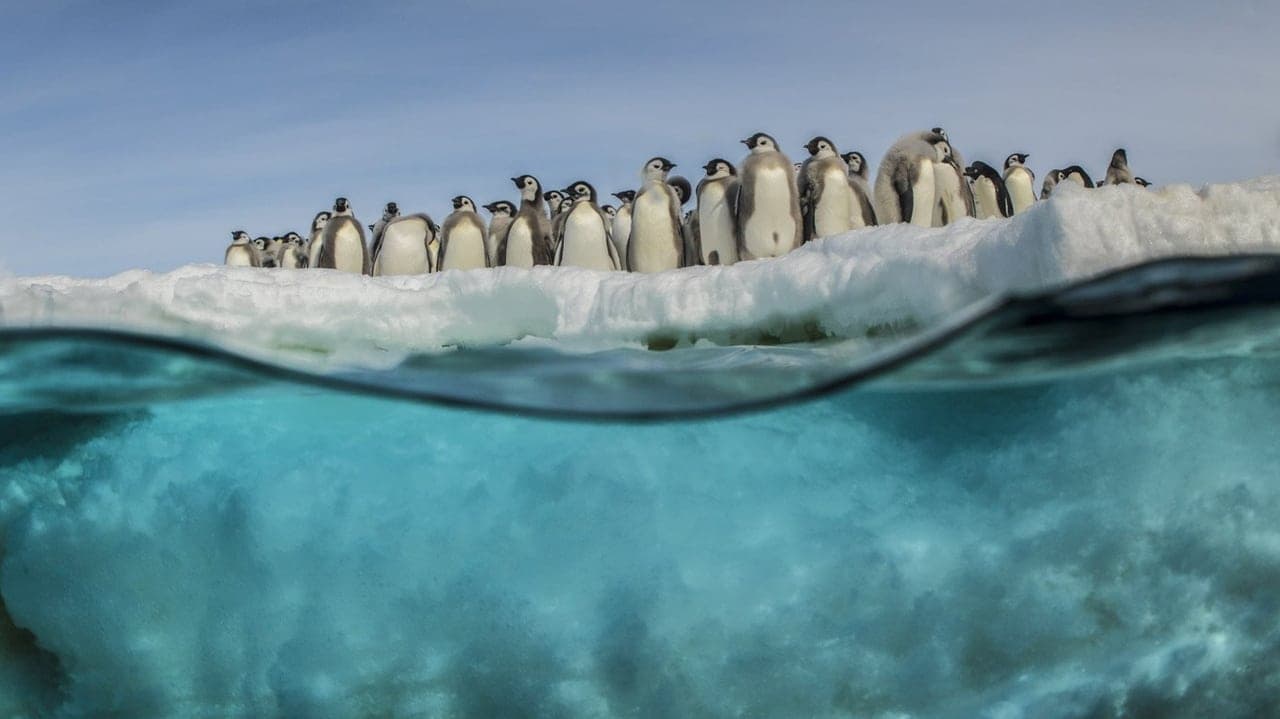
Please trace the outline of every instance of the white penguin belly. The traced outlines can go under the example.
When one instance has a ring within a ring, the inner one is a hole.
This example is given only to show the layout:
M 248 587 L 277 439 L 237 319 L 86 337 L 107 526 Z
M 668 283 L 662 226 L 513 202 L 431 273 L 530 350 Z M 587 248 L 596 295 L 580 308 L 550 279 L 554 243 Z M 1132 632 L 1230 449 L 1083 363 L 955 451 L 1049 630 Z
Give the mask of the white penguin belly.
M 620 261 L 625 265 L 622 269 L 626 269 L 627 248 L 632 224 L 632 216 L 629 206 L 619 209 L 613 221 L 611 236 Z
M 506 265 L 517 267 L 530 267 L 534 266 L 533 257 L 533 228 L 526 217 L 518 217 L 511 226 L 508 235 L 506 249 Z
M 510 225 L 510 222 L 495 221 L 491 223 L 486 234 L 485 243 L 487 257 L 491 266 L 497 266 L 497 257 L 498 245 L 501 240 L 502 235 Z
M 823 177 L 823 191 L 814 210 L 814 228 L 816 237 L 821 238 L 843 233 L 853 228 L 853 217 L 857 214 L 858 224 L 862 225 L 860 206 L 855 210 L 856 202 L 843 170 L 834 169 L 826 172 Z
M 660 189 L 655 189 L 639 194 L 632 205 L 632 235 L 630 241 L 631 272 L 657 272 L 680 267 L 679 238 L 673 236 L 673 226 L 666 192 Z
M 331 238 L 334 243 L 333 252 L 335 269 L 351 272 L 359 274 L 363 272 L 364 255 L 363 244 L 360 234 L 353 221 L 342 224 Z
M 927 158 L 921 158 L 918 162 L 918 176 L 912 187 L 913 210 L 910 224 L 923 227 L 933 226 L 936 196 L 936 183 L 934 171 L 934 160 Z
M 995 217 L 1003 217 L 999 207 L 998 195 L 994 183 L 985 177 L 979 177 L 974 184 L 974 192 L 977 208 L 978 219 L 987 219 Z
M 483 231 L 477 224 L 465 223 L 458 226 L 451 231 L 447 249 L 441 269 L 473 269 L 486 267 L 485 250 Z
M 698 216 L 701 241 L 702 263 L 709 265 L 729 265 L 738 262 L 738 256 L 734 228 L 734 219 L 723 182 L 716 182 L 706 185 L 698 204 Z
M 945 224 L 953 223 L 963 216 L 967 216 L 967 211 L 961 191 L 959 176 L 950 164 L 934 162 L 935 190 L 938 202 L 937 206 L 942 208 L 945 212 Z M 935 225 L 944 224 L 941 218 L 936 218 Z
M 608 242 L 603 220 L 587 204 L 579 204 L 569 215 L 564 225 L 560 265 L 565 266 L 573 266 L 606 271 L 616 269 L 609 251 Z
M 744 250 L 753 258 L 777 257 L 785 254 L 794 249 L 796 230 L 795 218 L 791 215 L 791 193 L 787 173 L 794 171 L 790 168 L 766 167 L 755 173 L 752 196 L 753 208 L 742 229 Z
M 425 220 L 418 218 L 407 218 L 388 225 L 383 235 L 379 255 L 375 262 L 374 274 L 382 276 L 423 274 L 429 271 L 425 242 L 429 229 Z
M 225 254 L 225 266 L 253 266 L 253 257 L 252 252 L 247 245 L 245 246 L 235 246 L 228 249 Z
M 322 236 L 317 236 L 310 241 L 307 249 L 308 261 L 308 265 L 313 268 L 319 266 L 319 258 L 323 245 Z
M 1015 168 L 1005 178 L 1007 192 L 1009 193 L 1015 215 L 1031 206 L 1035 200 L 1031 177 L 1025 169 Z

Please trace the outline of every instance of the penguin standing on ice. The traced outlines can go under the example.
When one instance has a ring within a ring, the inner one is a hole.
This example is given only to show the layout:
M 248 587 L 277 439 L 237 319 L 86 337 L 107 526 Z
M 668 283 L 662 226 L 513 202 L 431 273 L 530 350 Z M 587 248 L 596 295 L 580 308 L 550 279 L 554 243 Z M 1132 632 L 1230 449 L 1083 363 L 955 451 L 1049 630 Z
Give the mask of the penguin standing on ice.
M 267 268 L 276 268 L 276 262 L 274 253 L 270 250 L 272 239 L 265 236 L 259 236 L 253 240 L 252 244 L 256 257 L 257 266 Z
M 485 227 L 471 198 L 464 196 L 457 196 L 451 199 L 454 210 L 445 220 L 441 230 L 439 257 L 439 270 L 460 269 L 475 269 L 489 267 L 485 245 Z
M 1127 158 L 1127 152 L 1123 149 L 1117 149 L 1114 152 L 1105 176 L 1104 185 L 1130 184 L 1134 183 L 1134 176 L 1128 165 Z
M 490 268 L 497 266 L 498 246 L 518 210 L 510 201 L 503 200 L 484 205 L 484 208 L 490 212 L 492 216 L 486 235 L 486 252 Z
M 511 179 L 521 193 L 521 204 L 498 249 L 498 266 L 530 267 L 550 264 L 553 258 L 550 233 L 550 221 L 542 210 L 541 183 L 531 175 L 523 175 Z
M 438 229 L 433 220 L 425 212 L 406 215 L 400 215 L 390 220 L 382 230 L 382 241 L 372 262 L 372 274 L 376 276 L 416 275 L 434 272 L 436 268 L 432 247 L 438 243 Z
M 969 186 L 949 141 L 944 140 L 935 144 L 936 157 L 934 169 L 935 173 L 935 192 L 937 196 L 933 220 L 934 226 L 943 226 L 956 222 L 961 217 L 974 215 L 973 201 Z
M 284 243 L 277 258 L 277 263 L 279 267 L 287 269 L 297 269 L 307 267 L 307 257 L 303 249 L 304 239 L 296 232 L 289 232 L 284 237 Z
M 679 199 L 676 191 L 667 181 L 669 172 L 676 165 L 663 157 L 654 157 L 647 161 L 642 170 L 642 186 L 633 203 L 630 234 L 627 244 L 627 265 L 632 272 L 653 273 L 680 267 L 683 255 L 683 240 Z
M 1030 155 L 1023 153 L 1012 153 L 1006 159 L 1004 166 L 1003 178 L 1012 203 L 1015 215 L 1027 209 L 1035 202 L 1034 183 L 1034 173 L 1024 164 Z
M 796 179 L 791 160 L 780 150 L 775 140 L 767 134 L 758 132 L 741 142 L 749 148 L 749 153 L 741 165 L 738 203 L 736 209 L 738 252 L 740 261 L 785 255 L 799 246 L 803 240 L 803 222 L 801 217 Z
M 257 253 L 248 233 L 242 230 L 238 230 L 231 233 L 232 241 L 224 253 L 224 265 L 229 266 L 259 267 Z
M 972 182 L 977 219 L 1004 218 L 1013 215 L 1011 202 L 1001 174 L 988 164 L 981 161 L 975 161 L 965 170 L 965 174 Z
M 682 253 L 681 267 L 700 265 L 698 245 L 700 241 L 698 224 L 696 215 L 693 211 L 685 212 L 682 208 L 691 200 L 693 193 L 693 188 L 688 179 L 682 176 L 670 176 L 667 183 L 675 190 L 680 207 L 681 219 Z
M 543 197 L 546 202 L 551 230 L 551 241 L 553 252 L 557 251 L 561 239 L 565 213 L 569 209 L 571 204 L 569 191 L 565 190 L 552 190 L 544 193 Z
M 323 232 L 331 215 L 331 211 L 325 210 L 316 214 L 311 225 L 311 229 L 309 238 L 306 244 L 306 250 L 308 261 L 308 267 L 318 267 L 320 251 L 323 245 L 322 240 Z
M 704 165 L 706 175 L 699 183 L 696 190 L 699 237 L 700 265 L 731 265 L 738 261 L 736 233 L 736 203 L 738 191 L 738 180 L 736 168 L 727 160 L 716 158 Z
M 382 234 L 385 227 L 391 220 L 400 215 L 400 211 L 396 202 L 388 202 L 385 206 L 381 219 L 376 223 L 370 226 L 372 242 L 372 256 L 376 258 L 381 245 Z
M 1040 195 L 1040 199 L 1044 200 L 1049 198 L 1056 187 L 1063 179 L 1064 175 L 1062 169 L 1053 169 L 1046 173 L 1042 186 Z
M 939 154 L 934 145 L 945 140 L 940 134 L 929 131 L 919 131 L 902 136 L 888 150 L 878 169 L 874 190 L 874 196 L 876 217 L 881 224 L 904 222 L 923 227 L 933 226 L 934 205 L 937 200 L 934 166 Z
M 322 245 L 319 257 L 319 267 L 361 274 L 370 274 L 371 270 L 370 256 L 366 242 L 364 228 L 353 215 L 353 210 L 346 197 L 340 197 L 335 200 L 333 212 L 326 225 L 322 235 Z
M 805 146 L 810 156 L 803 162 L 798 178 L 798 192 L 804 224 L 804 241 L 809 241 L 846 232 L 854 228 L 863 226 L 862 213 L 849 180 L 849 169 L 832 141 L 825 137 L 819 136 L 811 139 Z
M 631 232 L 633 201 L 636 195 L 635 191 L 625 190 L 613 194 L 621 203 L 615 214 L 611 231 L 611 237 L 618 255 L 622 263 L 621 269 L 626 270 L 631 269 L 627 263 L 627 246 Z
M 874 226 L 878 224 L 872 200 L 872 194 L 868 176 L 867 164 L 862 152 L 852 151 L 841 155 L 849 169 L 849 181 L 859 205 L 863 226 Z
M 616 207 L 610 204 L 606 204 L 599 207 L 604 215 L 611 244 L 613 243 L 612 236 L 612 230 L 613 222 L 616 217 L 617 211 Z
M 608 220 L 597 204 L 596 190 L 586 181 L 577 181 L 568 188 L 570 207 L 565 212 L 565 219 L 562 225 L 562 239 L 557 251 L 555 264 L 559 266 L 572 266 L 600 270 L 616 270 L 620 268 L 620 263 L 614 247 L 608 236 Z

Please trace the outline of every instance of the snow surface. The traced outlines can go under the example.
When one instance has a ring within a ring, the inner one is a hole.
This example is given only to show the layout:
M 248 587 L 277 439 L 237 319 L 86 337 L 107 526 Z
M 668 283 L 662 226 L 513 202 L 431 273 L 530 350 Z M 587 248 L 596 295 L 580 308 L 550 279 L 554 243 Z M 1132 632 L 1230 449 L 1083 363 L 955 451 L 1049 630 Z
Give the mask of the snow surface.
M 0 321 L 9 325 L 109 325 L 207 339 L 246 351 L 337 363 L 388 364 L 406 352 L 501 344 L 532 337 L 600 347 L 643 344 L 655 338 L 751 343 L 763 335 L 787 338 L 808 327 L 841 338 L 858 337 L 871 328 L 888 325 L 925 325 L 992 293 L 1040 288 L 1146 260 L 1168 256 L 1280 251 L 1280 176 L 1194 189 L 1181 184 L 1152 191 L 1128 185 L 1091 190 L 1064 185 L 1052 198 L 1011 219 L 971 220 L 936 229 L 897 225 L 860 230 L 809 244 L 781 259 L 680 270 L 648 275 L 553 267 L 458 271 L 411 277 L 373 278 L 326 270 L 266 270 L 193 264 L 165 274 L 134 270 L 103 280 L 49 276 L 0 279 Z

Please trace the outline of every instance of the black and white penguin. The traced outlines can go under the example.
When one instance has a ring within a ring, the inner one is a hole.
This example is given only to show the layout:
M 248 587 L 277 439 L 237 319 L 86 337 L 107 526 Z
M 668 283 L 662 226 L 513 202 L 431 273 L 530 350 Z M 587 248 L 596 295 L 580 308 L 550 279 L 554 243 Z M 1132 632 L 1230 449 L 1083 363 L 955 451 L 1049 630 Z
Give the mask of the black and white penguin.
M 415 275 L 436 271 L 435 258 L 432 252 L 432 245 L 438 246 L 438 228 L 430 216 L 424 213 L 399 215 L 389 220 L 382 230 L 382 241 L 372 262 L 372 274 L 376 276 Z
M 224 255 L 224 264 L 228 266 L 253 267 L 259 266 L 256 248 L 248 233 L 242 230 L 238 230 L 231 233 L 232 240 L 230 245 L 226 248 Z
M 873 226 L 877 224 L 877 219 L 872 200 L 872 193 L 869 180 L 867 164 L 864 155 L 856 150 L 841 155 L 849 169 L 849 181 L 859 204 L 863 226 Z
M 630 269 L 627 263 L 627 245 L 629 240 L 632 221 L 633 202 L 636 195 L 635 191 L 629 190 L 612 193 L 621 203 L 615 214 L 611 231 L 611 237 L 618 255 L 622 263 L 621 269 L 626 270 Z
M 1078 165 L 1071 165 L 1061 170 L 1062 175 L 1061 179 L 1073 181 L 1082 186 L 1088 188 L 1094 188 L 1095 184 L 1091 177 L 1083 168 Z
M 355 219 L 351 205 L 345 197 L 340 197 L 335 200 L 333 212 L 326 225 L 322 234 L 322 243 L 318 267 L 339 270 L 361 274 L 369 274 L 371 270 L 370 256 L 366 242 L 364 227 Z
M 918 131 L 902 136 L 889 148 L 879 166 L 874 187 L 874 200 L 876 216 L 880 224 L 904 222 L 923 227 L 931 226 L 933 222 L 934 206 L 937 199 L 934 165 L 938 156 L 935 144 L 945 141 L 940 134 L 930 131 Z
M 983 161 L 975 161 L 965 171 L 965 175 L 972 180 L 973 194 L 975 198 L 976 213 L 977 219 L 1004 218 L 1009 217 L 1013 215 L 1012 205 L 1002 175 L 994 168 Z
M 326 209 L 316 214 L 311 224 L 310 234 L 305 247 L 308 260 L 308 267 L 318 267 L 320 251 L 323 245 L 322 238 L 324 230 L 332 213 Z
M 1062 169 L 1054 169 L 1047 172 L 1043 181 L 1040 195 L 1040 199 L 1044 200 L 1049 198 L 1056 187 L 1062 180 L 1064 176 Z
M 598 206 L 596 190 L 586 181 L 578 181 L 567 187 L 569 208 L 564 214 L 565 219 L 562 225 L 562 238 L 557 250 L 555 264 L 559 266 L 570 266 L 601 270 L 619 270 L 621 265 L 615 248 L 609 238 L 608 219 Z
M 517 211 L 516 205 L 508 201 L 502 200 L 484 205 L 485 209 L 491 213 L 492 217 L 490 221 L 486 235 L 486 252 L 490 268 L 497 265 L 497 257 L 498 245 L 506 232 Z
M 257 264 L 255 266 L 267 268 L 276 268 L 276 262 L 274 253 L 271 249 L 272 242 L 272 238 L 264 236 L 259 236 L 252 241 Z
M 544 193 L 543 198 L 546 203 L 551 230 L 551 242 L 554 253 L 557 249 L 562 236 L 562 231 L 566 212 L 571 206 L 571 195 L 567 190 L 552 190 Z
M 811 139 L 804 147 L 810 155 L 803 163 L 797 179 L 799 199 L 804 225 L 804 241 L 836 235 L 863 226 L 862 213 L 849 180 L 849 169 L 833 142 L 826 137 L 818 136 Z
M 400 215 L 400 210 L 396 202 L 388 202 L 384 207 L 384 211 L 380 220 L 372 225 L 370 227 L 372 242 L 372 255 L 376 258 L 380 249 L 382 233 L 387 223 Z
M 1027 209 L 1034 203 L 1036 198 L 1034 190 L 1034 173 L 1024 164 L 1030 155 L 1023 153 L 1012 153 L 1006 158 L 1003 171 L 1003 176 L 1007 191 L 1010 197 L 1014 213 L 1019 213 Z
M 682 176 L 670 176 L 667 183 L 675 190 L 680 207 L 681 217 L 682 252 L 681 266 L 686 267 L 700 264 L 698 245 L 699 241 L 697 220 L 693 212 L 685 212 L 683 209 L 693 196 L 693 188 L 688 179 Z
M 936 157 L 935 164 L 935 191 L 937 198 L 934 208 L 933 226 L 942 226 L 956 222 L 962 217 L 971 217 L 976 214 L 973 204 L 972 194 L 953 148 L 947 139 L 935 144 Z
M 1130 184 L 1134 183 L 1134 175 L 1130 169 L 1128 164 L 1126 150 L 1117 148 L 1114 152 L 1107 170 L 1104 182 L 1105 185 Z
M 683 255 L 683 237 L 678 193 L 668 182 L 668 174 L 676 165 L 663 157 L 654 157 L 647 161 L 642 170 L 642 185 L 633 202 L 630 235 L 627 245 L 627 265 L 632 272 L 653 273 L 680 267 Z
M 454 210 L 445 220 L 441 228 L 439 256 L 439 271 L 454 269 L 475 269 L 489 267 L 485 244 L 485 227 L 471 198 L 464 196 L 457 196 L 451 199 Z
M 304 251 L 304 239 L 296 232 L 289 232 L 283 237 L 284 243 L 277 257 L 277 263 L 279 267 L 287 269 L 307 268 L 307 257 Z
M 498 249 L 498 266 L 528 267 L 550 264 L 553 259 L 553 251 L 550 234 L 550 221 L 543 212 L 541 184 L 532 175 L 523 175 L 511 179 L 521 193 L 521 204 Z
M 803 240 L 803 222 L 800 211 L 796 177 L 791 161 L 780 149 L 775 139 L 767 134 L 758 132 L 741 142 L 749 148 L 749 153 L 741 165 L 738 203 L 736 207 L 736 221 L 739 261 L 782 256 L 799 247 Z
M 730 265 L 738 262 L 736 223 L 736 205 L 738 190 L 738 180 L 736 168 L 727 160 L 716 158 L 704 165 L 706 175 L 699 183 L 696 190 L 699 239 L 700 264 L 711 265 Z

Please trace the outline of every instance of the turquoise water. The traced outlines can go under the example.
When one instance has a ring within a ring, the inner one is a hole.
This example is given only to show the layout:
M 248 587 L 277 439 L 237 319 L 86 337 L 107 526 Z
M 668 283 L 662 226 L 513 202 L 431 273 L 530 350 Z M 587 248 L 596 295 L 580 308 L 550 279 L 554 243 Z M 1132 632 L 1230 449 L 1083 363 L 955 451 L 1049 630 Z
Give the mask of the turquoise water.
M 475 369 L 523 366 L 520 383 L 468 382 L 465 352 L 438 366 L 420 358 L 402 371 L 313 378 L 187 345 L 116 335 L 10 332 L 0 344 L 3 557 L 0 585 L 7 614 L 0 705 L 10 714 L 84 716 L 708 716 L 952 717 L 1265 716 L 1280 713 L 1280 442 L 1280 366 L 1274 361 L 1277 277 L 1271 260 L 1166 264 L 1102 281 L 979 308 L 938 329 L 852 357 L 827 344 L 770 348 L 696 348 L 584 358 L 492 353 Z M 705 396 L 670 378 L 672 366 L 740 369 L 753 380 L 701 386 Z M 557 396 L 527 378 L 614 387 L 615 373 L 630 376 L 625 390 L 579 391 L 565 408 L 538 404 Z M 453 377 L 446 404 L 420 391 Z M 688 419 L 697 399 L 716 414 Z M 780 379 L 800 365 L 809 384 Z M 742 402 L 752 411 L 719 414 Z

